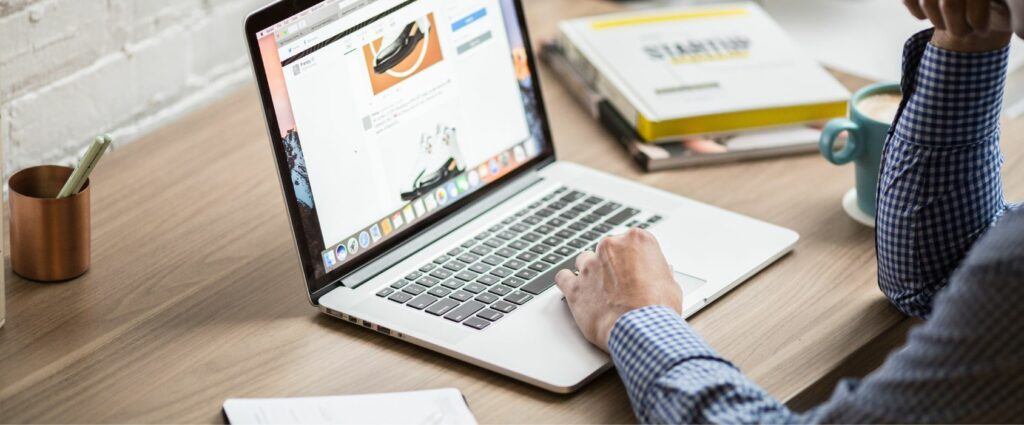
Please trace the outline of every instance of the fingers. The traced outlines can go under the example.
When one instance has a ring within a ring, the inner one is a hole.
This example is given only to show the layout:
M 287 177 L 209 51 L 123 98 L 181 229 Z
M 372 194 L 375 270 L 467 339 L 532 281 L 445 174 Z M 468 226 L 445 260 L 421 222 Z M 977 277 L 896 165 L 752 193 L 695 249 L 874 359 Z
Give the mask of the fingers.
M 974 31 L 984 33 L 989 32 L 991 20 L 991 8 L 988 1 L 973 0 L 966 3 L 966 16 L 968 24 Z
M 570 302 L 574 299 L 575 291 L 577 284 L 578 277 L 572 272 L 569 270 L 565 269 L 558 272 L 555 277 L 555 283 Z
M 903 2 L 905 6 L 910 12 L 915 18 L 923 20 L 928 18 L 927 17 L 924 12 L 920 5 L 918 0 L 904 0 Z
M 939 3 L 940 0 L 919 0 L 920 6 L 927 18 L 937 30 L 944 31 L 947 29 Z
M 939 5 L 942 12 L 943 19 L 948 31 L 955 36 L 961 37 L 969 34 L 971 29 L 967 21 L 965 0 L 940 0 Z M 978 0 L 972 0 L 976 3 L 981 2 Z
M 588 264 L 594 261 L 597 261 L 597 257 L 595 253 L 590 251 L 583 251 L 577 258 L 575 264 L 576 268 L 582 276 L 589 268 Z

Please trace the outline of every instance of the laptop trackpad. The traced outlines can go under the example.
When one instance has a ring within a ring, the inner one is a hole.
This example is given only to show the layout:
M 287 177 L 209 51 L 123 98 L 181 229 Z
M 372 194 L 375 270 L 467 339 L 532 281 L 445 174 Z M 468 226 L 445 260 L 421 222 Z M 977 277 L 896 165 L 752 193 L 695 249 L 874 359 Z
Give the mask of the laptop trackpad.
M 677 283 L 681 286 L 684 296 L 695 293 L 707 283 L 705 280 L 674 270 L 674 276 Z

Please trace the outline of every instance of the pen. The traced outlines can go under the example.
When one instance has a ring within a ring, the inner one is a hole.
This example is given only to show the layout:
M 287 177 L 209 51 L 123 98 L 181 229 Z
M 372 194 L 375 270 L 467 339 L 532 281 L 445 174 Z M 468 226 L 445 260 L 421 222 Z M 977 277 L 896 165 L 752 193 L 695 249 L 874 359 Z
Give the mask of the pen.
M 96 138 L 81 159 L 79 163 L 59 193 L 56 199 L 63 199 L 78 193 L 79 192 L 98 162 L 112 142 L 112 138 L 108 135 L 104 135 Z

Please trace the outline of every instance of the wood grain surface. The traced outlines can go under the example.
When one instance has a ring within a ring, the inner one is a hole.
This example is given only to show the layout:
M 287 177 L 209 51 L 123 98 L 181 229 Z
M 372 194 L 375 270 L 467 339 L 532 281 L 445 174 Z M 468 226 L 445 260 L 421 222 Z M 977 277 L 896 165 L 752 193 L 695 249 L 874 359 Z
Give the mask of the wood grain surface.
M 0 332 L 0 422 L 221 422 L 220 405 L 228 397 L 276 397 L 371 393 L 449 387 L 461 388 L 481 422 L 623 423 L 635 421 L 619 378 L 611 371 L 572 396 L 555 395 L 405 343 L 321 315 L 307 303 L 254 87 L 247 88 L 109 155 L 93 177 L 93 263 L 91 271 L 78 280 L 57 285 L 31 283 L 9 274 L 7 324 Z M 839 200 L 853 184 L 853 167 L 836 167 L 813 155 L 643 175 L 543 68 L 540 72 L 560 157 L 797 230 L 803 236 L 794 252 L 694 317 L 692 322 L 714 347 L 782 401 L 792 399 L 832 372 L 849 356 L 904 321 L 877 290 L 872 231 L 853 222 L 843 213 Z M 557 19 L 614 10 L 617 6 L 595 0 L 529 0 L 527 6 L 534 39 L 553 36 Z M 1024 153 L 1020 137 L 1008 138 L 1006 183 L 1017 200 L 1024 190 Z M 1005 122 L 1005 133 L 1024 135 L 1021 121 Z M 866 81 L 843 77 L 852 89 Z

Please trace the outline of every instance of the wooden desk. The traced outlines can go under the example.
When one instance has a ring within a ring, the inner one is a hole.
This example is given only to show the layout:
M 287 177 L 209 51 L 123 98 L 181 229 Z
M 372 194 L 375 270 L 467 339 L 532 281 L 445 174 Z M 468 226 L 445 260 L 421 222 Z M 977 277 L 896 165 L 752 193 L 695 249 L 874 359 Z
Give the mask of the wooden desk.
M 434 353 L 318 314 L 307 304 L 255 92 L 248 88 L 110 155 L 93 178 L 94 250 L 92 271 L 79 280 L 59 285 L 32 284 L 8 274 L 8 321 L 0 333 L 0 422 L 221 422 L 220 407 L 225 398 L 327 395 L 397 391 L 451 386 L 461 388 L 481 422 L 630 422 L 634 419 L 617 374 L 608 372 L 573 396 L 554 395 Z M 832 371 L 858 349 L 903 321 L 876 289 L 872 232 L 845 217 L 839 199 L 853 183 L 852 167 L 833 167 L 815 155 L 648 175 L 640 174 L 595 123 L 591 122 L 546 71 L 541 73 L 561 157 L 798 230 L 803 238 L 793 253 L 691 320 L 712 344 L 776 397 L 787 401 Z M 557 19 L 609 10 L 615 7 L 598 1 L 534 0 L 528 2 L 534 37 L 551 36 Z M 1023 146 L 1013 142 L 1008 146 L 1007 179 L 1012 195 L 1021 195 L 1024 183 Z M 1024 135 L 1020 121 L 1006 124 L 1008 133 Z

